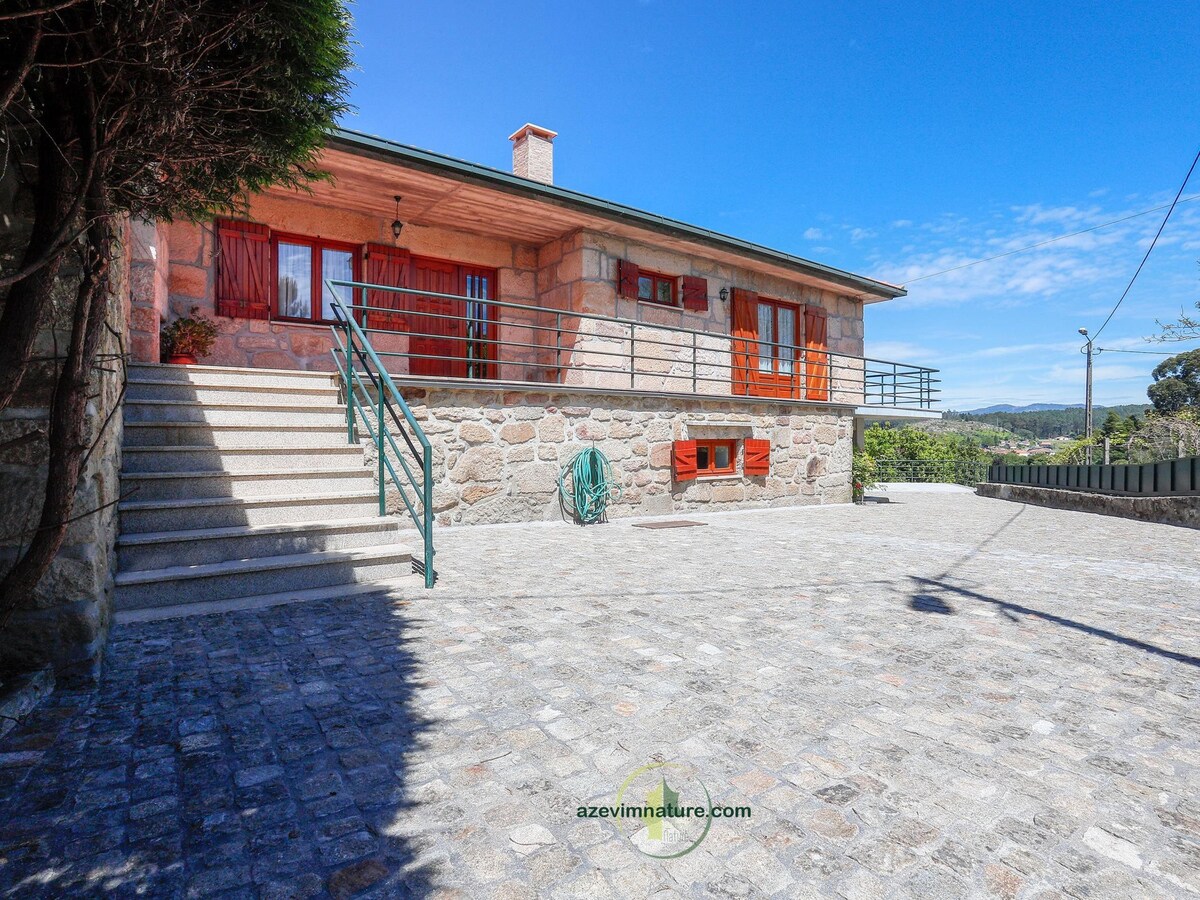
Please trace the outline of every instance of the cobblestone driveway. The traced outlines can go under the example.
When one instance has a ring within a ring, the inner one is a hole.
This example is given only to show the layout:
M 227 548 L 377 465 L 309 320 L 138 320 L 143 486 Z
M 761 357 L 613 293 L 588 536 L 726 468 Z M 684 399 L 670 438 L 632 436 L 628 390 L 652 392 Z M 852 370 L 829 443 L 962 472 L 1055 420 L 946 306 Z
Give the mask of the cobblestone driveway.
M 0 894 L 22 896 L 94 893 L 205 896 L 378 895 L 632 897 L 1174 897 L 1200 894 L 1200 532 L 954 495 L 904 495 L 891 505 L 697 516 L 707 527 L 652 531 L 620 523 L 586 530 L 561 525 L 442 531 L 440 586 L 402 602 L 350 600 L 116 627 L 105 679 L 97 691 L 60 694 L 0 743 Z M 719 800 L 752 804 L 752 819 L 717 822 L 696 852 L 666 863 L 648 859 L 606 823 L 576 819 L 577 805 L 608 801 L 628 772 L 656 757 L 693 764 Z

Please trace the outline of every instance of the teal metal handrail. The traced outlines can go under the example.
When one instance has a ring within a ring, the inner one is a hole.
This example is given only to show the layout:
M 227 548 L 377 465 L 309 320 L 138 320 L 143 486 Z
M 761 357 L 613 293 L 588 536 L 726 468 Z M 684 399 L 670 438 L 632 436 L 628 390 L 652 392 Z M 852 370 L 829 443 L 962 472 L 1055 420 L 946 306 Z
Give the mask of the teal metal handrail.
M 386 515 L 386 486 L 390 478 L 421 535 L 423 544 L 422 570 L 426 588 L 433 587 L 436 577 L 434 566 L 432 479 L 432 450 L 430 442 L 355 317 L 353 301 L 347 308 L 337 288 L 362 289 L 365 307 L 367 285 L 354 281 L 326 280 L 338 324 L 330 326 L 334 340 L 333 355 L 345 389 L 347 410 L 347 439 L 351 444 L 357 442 L 357 427 L 359 420 L 376 449 L 378 470 L 379 515 Z M 421 476 L 417 477 L 404 451 L 420 464 Z M 409 488 L 418 499 L 419 507 L 409 495 Z M 396 432 L 403 439 L 404 447 L 396 442 Z M 363 375 L 374 392 L 373 398 Z

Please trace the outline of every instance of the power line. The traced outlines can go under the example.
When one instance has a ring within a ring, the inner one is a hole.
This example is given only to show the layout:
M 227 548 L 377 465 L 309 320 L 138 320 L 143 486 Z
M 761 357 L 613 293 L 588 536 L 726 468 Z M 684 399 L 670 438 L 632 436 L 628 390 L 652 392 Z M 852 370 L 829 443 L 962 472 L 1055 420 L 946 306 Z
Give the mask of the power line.
M 1104 223 L 1048 239 L 992 256 L 972 261 L 943 270 L 920 276 L 905 282 L 905 286 L 924 280 L 1031 250 L 1056 242 L 1098 230 L 1155 212 L 1174 207 L 1175 202 L 1144 210 Z M 1191 202 L 1200 199 L 1200 194 L 1181 199 L 1176 198 L 1176 203 Z
M 1126 349 L 1108 348 L 1097 348 L 1095 353 L 1108 352 L 1130 353 L 1165 356 L 1173 356 L 1178 354 L 1164 352 Z
M 1092 342 L 1097 339 L 1122 304 L 1144 266 L 1154 248 L 1179 200 L 1197 164 L 1200 160 L 1200 151 L 1199 149 L 1180 187 L 1147 250 L 1124 291 L 1098 331 L 1091 338 Z

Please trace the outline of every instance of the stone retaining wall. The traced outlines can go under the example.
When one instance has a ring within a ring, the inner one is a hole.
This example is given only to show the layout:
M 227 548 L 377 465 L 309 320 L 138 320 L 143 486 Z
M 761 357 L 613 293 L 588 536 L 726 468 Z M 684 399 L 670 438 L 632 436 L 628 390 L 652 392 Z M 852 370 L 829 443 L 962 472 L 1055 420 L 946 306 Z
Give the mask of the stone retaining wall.
M 792 404 L 562 391 L 509 391 L 494 389 L 401 387 L 403 393 L 434 447 L 434 504 L 439 526 L 560 519 L 558 491 L 559 470 L 581 449 L 594 445 L 610 458 L 624 493 L 610 509 L 610 518 L 701 510 L 849 502 L 853 424 L 849 411 Z M 771 470 L 768 476 L 700 479 L 679 484 L 672 482 L 671 457 L 673 440 L 726 437 L 740 440 L 751 437 L 772 441 Z M 398 495 L 389 502 L 395 513 L 403 510 Z
M 1200 496 L 1166 496 L 1144 497 L 1123 496 L 1025 485 L 982 483 L 977 486 L 977 495 L 1061 509 L 1081 511 L 1191 528 L 1200 528 Z

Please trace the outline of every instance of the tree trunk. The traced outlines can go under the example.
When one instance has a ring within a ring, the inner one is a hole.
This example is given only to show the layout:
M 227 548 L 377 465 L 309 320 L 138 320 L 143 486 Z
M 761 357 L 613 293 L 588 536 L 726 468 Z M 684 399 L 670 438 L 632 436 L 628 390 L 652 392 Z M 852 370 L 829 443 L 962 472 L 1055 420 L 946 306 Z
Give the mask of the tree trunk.
M 89 448 L 86 411 L 95 356 L 105 328 L 111 293 L 109 277 L 115 244 L 116 226 L 101 190 L 93 186 L 86 197 L 85 210 L 89 222 L 83 278 L 77 292 L 70 343 L 55 386 L 50 417 L 48 441 L 48 471 L 45 494 L 38 526 L 24 554 L 0 582 L 0 631 L 6 626 L 14 610 L 32 594 L 62 545 L 71 516 L 82 463 Z

